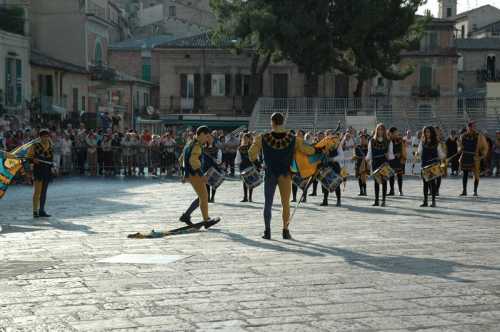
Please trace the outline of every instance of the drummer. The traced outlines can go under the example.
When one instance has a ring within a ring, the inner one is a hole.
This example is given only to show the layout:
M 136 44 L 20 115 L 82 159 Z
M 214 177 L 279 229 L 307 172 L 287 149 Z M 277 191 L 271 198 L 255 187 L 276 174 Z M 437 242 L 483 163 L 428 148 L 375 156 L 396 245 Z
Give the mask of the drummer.
M 355 174 L 358 179 L 358 183 L 360 191 L 359 196 L 367 196 L 366 187 L 367 189 L 367 180 L 369 175 L 369 171 L 366 160 L 366 156 L 368 151 L 368 137 L 366 134 L 362 134 L 358 137 L 360 138 L 359 144 L 355 147 L 355 154 L 353 158 L 356 162 L 355 167 Z
M 182 166 L 183 164 L 184 181 L 189 182 L 198 196 L 191 204 L 184 214 L 178 220 L 192 226 L 191 215 L 198 207 L 200 207 L 204 222 L 209 222 L 208 205 L 207 179 L 203 174 L 203 150 L 204 150 L 203 146 L 209 141 L 210 132 L 207 126 L 201 126 L 196 130 L 196 135 L 184 148 L 183 153 L 179 161 Z
M 399 130 L 395 127 L 391 127 L 389 131 L 389 137 L 393 145 L 394 159 L 390 161 L 390 166 L 392 167 L 396 174 L 390 177 L 389 181 L 390 187 L 390 191 L 388 196 L 395 196 L 395 191 L 394 189 L 395 185 L 395 178 L 397 177 L 398 188 L 400 196 L 403 196 L 403 176 L 405 172 L 405 168 L 406 162 L 407 157 L 406 146 L 400 134 Z
M 384 124 L 380 123 L 376 127 L 374 134 L 368 145 L 368 150 L 366 158 L 367 161 L 371 162 L 372 172 L 374 172 L 380 167 L 394 159 L 393 148 L 393 143 L 389 139 Z M 380 184 L 376 181 L 374 181 L 375 199 L 373 206 L 379 206 Z M 381 206 L 385 206 L 387 191 L 387 179 L 384 178 L 382 184 L 382 201 Z
M 422 140 L 418 147 L 417 154 L 420 157 L 422 170 L 426 167 L 441 162 L 439 161 L 446 158 L 446 154 L 442 147 L 439 143 L 437 136 L 436 130 L 431 126 L 424 128 L 422 136 Z M 427 182 L 423 177 L 423 188 L 424 200 L 420 207 L 428 207 L 428 194 L 430 188 L 432 199 L 431 208 L 436 206 L 435 198 L 437 193 L 437 183 L 436 179 Z
M 234 163 L 239 164 L 239 169 L 241 173 L 246 169 L 252 166 L 252 164 L 250 161 L 248 152 L 253 140 L 252 134 L 246 132 L 242 137 L 240 146 L 237 151 L 236 162 Z M 242 202 L 252 202 L 253 188 L 247 186 L 243 180 L 243 192 L 244 196 Z
M 461 196 L 467 196 L 467 185 L 469 172 L 472 172 L 474 176 L 474 196 L 478 196 L 477 190 L 478 190 L 480 174 L 480 161 L 488 154 L 488 145 L 485 137 L 476 130 L 476 123 L 472 121 L 468 123 L 466 132 L 460 137 L 459 150 L 461 154 L 459 161 L 461 170 L 463 171 L 463 190 Z
M 276 187 L 279 187 L 283 209 L 282 213 L 283 225 L 283 239 L 292 239 L 289 229 L 291 182 L 290 168 L 295 152 L 300 151 L 305 154 L 310 155 L 315 154 L 315 149 L 303 143 L 303 140 L 293 135 L 283 127 L 285 119 L 282 113 L 274 113 L 271 117 L 271 123 L 272 131 L 262 135 L 257 136 L 249 150 L 250 161 L 255 163 L 262 150 L 266 167 L 264 190 L 265 196 L 264 212 L 265 230 L 263 238 L 268 240 L 271 239 L 271 226 L 272 208 Z
M 321 166 L 332 168 L 335 173 L 341 175 L 341 167 L 340 162 L 344 161 L 344 152 L 342 146 L 342 142 L 338 133 L 334 133 L 331 129 L 327 133 L 328 142 L 323 148 L 322 146 L 322 151 L 325 155 L 325 163 Z M 323 197 L 323 201 L 321 206 L 328 206 L 329 189 L 322 187 Z M 341 206 L 341 189 L 339 184 L 335 190 L 337 200 L 336 204 L 337 208 Z

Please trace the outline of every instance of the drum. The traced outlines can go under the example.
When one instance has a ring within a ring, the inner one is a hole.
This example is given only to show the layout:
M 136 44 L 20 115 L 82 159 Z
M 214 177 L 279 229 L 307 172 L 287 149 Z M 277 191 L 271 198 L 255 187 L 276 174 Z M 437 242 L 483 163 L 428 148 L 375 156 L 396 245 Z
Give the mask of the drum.
M 300 174 L 301 173 L 294 173 L 292 177 L 292 181 L 294 185 L 295 185 L 302 190 L 306 190 L 305 189 L 307 186 L 309 181 L 308 179 L 310 178 L 302 178 Z
M 220 172 L 215 168 L 211 166 L 205 174 L 208 180 L 207 184 L 212 187 L 216 188 L 220 186 L 224 180 L 224 174 Z
M 440 162 L 436 162 L 423 168 L 422 171 L 422 178 L 427 182 L 431 181 L 439 177 L 443 176 L 443 170 Z
M 395 172 L 390 166 L 388 163 L 385 163 L 382 165 L 377 169 L 373 172 L 373 177 L 375 181 L 379 184 L 381 184 L 385 181 L 389 179 L 390 177 L 395 176 Z
M 241 172 L 241 178 L 248 188 L 252 189 L 260 185 L 263 181 L 263 180 L 260 174 L 255 167 L 252 166 L 247 168 Z
M 325 167 L 319 170 L 318 179 L 321 183 L 324 188 L 330 192 L 334 192 L 339 185 L 343 182 L 343 178 L 332 169 L 334 168 L 329 167 Z

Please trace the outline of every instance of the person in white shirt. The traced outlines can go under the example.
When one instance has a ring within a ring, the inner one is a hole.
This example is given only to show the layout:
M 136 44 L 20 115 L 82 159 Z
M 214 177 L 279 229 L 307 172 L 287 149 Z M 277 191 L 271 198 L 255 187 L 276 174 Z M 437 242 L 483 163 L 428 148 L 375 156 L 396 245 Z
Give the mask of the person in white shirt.
M 368 147 L 368 152 L 366 158 L 367 161 L 371 162 L 372 173 L 389 161 L 394 159 L 393 144 L 389 139 L 384 124 L 381 123 L 377 125 L 373 138 L 370 141 Z M 382 186 L 382 201 L 381 206 L 386 206 L 387 184 L 387 179 L 383 179 Z M 374 180 L 375 184 L 374 188 L 375 190 L 375 201 L 373 206 L 380 206 L 379 202 L 380 186 L 378 182 Z
M 421 160 L 421 165 L 422 169 L 433 164 L 438 163 L 442 160 L 446 158 L 446 153 L 441 146 L 438 141 L 437 136 L 435 129 L 431 126 L 424 128 L 423 133 L 423 138 L 418 147 L 417 153 Z M 435 179 L 429 181 L 423 180 L 423 188 L 424 200 L 421 207 L 428 207 L 428 194 L 430 188 L 432 199 L 431 207 L 435 207 L 436 205 L 437 184 Z

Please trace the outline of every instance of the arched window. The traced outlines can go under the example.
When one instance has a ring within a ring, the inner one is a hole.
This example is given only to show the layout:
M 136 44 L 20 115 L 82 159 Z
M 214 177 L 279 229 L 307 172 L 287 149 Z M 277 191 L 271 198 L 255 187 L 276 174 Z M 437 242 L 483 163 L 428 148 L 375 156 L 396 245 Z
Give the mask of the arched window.
M 96 42 L 95 53 L 95 62 L 97 65 L 101 65 L 102 63 L 102 49 L 101 44 L 100 42 Z

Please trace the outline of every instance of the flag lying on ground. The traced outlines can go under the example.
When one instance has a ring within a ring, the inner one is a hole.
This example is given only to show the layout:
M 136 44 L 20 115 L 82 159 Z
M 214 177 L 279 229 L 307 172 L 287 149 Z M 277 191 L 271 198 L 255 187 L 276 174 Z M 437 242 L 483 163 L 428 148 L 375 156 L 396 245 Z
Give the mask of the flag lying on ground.
M 0 154 L 0 200 L 4 196 L 7 189 L 18 172 L 20 172 L 23 168 L 23 162 L 22 158 L 26 158 L 29 149 L 34 143 L 38 142 L 38 138 L 25 144 L 17 148 L 10 153 L 14 155 L 18 158 L 8 158 Z

